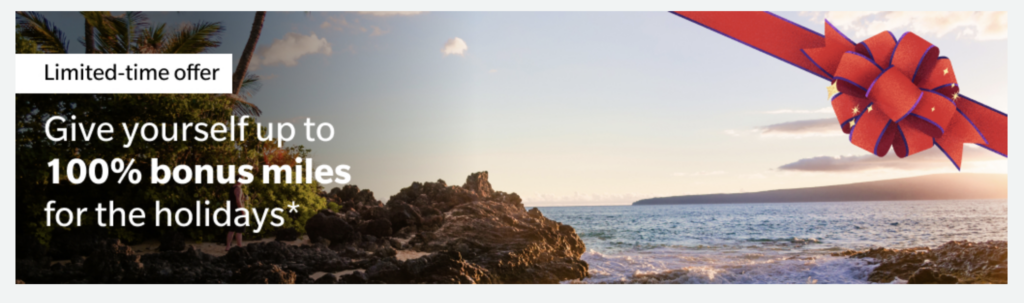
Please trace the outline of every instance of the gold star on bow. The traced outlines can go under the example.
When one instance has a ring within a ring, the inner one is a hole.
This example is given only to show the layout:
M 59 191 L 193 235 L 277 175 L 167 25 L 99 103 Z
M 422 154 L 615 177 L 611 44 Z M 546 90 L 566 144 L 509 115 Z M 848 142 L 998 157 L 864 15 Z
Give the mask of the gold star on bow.
M 957 92 L 953 93 L 952 98 L 953 100 L 957 100 L 959 98 L 959 94 L 960 93 Z
M 850 121 L 850 126 L 851 128 L 855 126 L 855 119 L 854 121 Z
M 860 106 L 855 106 L 852 111 L 854 115 L 858 114 L 860 112 L 859 107 Z
M 955 88 L 956 87 L 956 83 L 952 83 L 951 86 L 951 88 Z
M 868 106 L 867 108 L 867 112 L 871 112 L 873 110 L 873 106 Z
M 943 71 L 943 74 L 944 76 L 948 74 L 949 73 L 949 69 L 947 68 L 946 67 Z
M 831 85 L 827 87 L 828 93 L 828 97 L 830 100 L 832 99 L 834 95 L 838 94 L 839 92 L 836 81 L 833 81 Z
M 931 111 L 934 112 L 936 108 L 934 106 L 933 108 L 932 106 Z

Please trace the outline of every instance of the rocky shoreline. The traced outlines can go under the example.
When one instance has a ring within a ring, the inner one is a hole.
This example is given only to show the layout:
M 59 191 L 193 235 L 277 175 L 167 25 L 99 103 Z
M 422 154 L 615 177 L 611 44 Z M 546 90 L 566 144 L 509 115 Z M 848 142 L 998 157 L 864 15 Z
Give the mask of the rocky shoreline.
M 116 239 L 104 239 L 88 242 L 79 254 L 58 253 L 71 259 L 55 263 L 54 253 L 16 260 L 16 283 L 321 283 L 555 283 L 587 277 L 588 264 L 580 259 L 586 248 L 573 228 L 546 218 L 535 208 L 527 211 L 517 194 L 493 191 L 486 172 L 470 174 L 463 186 L 448 186 L 444 181 L 415 183 L 392 196 L 386 205 L 374 198 L 372 192 L 350 185 L 323 194 L 338 212 L 324 208 L 304 225 L 311 244 L 289 245 L 283 241 L 295 241 L 300 235 L 294 230 L 279 230 L 276 241 L 251 243 L 243 247 L 234 247 L 223 256 L 213 256 L 185 243 L 179 235 L 162 238 L 159 253 L 141 254 Z M 403 260 L 396 257 L 399 251 L 413 251 L 423 256 Z
M 1007 284 L 1008 270 L 1008 254 L 1006 241 L 971 242 L 967 241 L 952 241 L 934 248 L 922 247 L 903 249 L 893 249 L 879 248 L 862 251 L 849 251 L 833 254 L 833 256 L 845 256 L 850 258 L 867 259 L 869 263 L 878 265 L 869 275 L 868 282 L 879 283 L 938 284 Z

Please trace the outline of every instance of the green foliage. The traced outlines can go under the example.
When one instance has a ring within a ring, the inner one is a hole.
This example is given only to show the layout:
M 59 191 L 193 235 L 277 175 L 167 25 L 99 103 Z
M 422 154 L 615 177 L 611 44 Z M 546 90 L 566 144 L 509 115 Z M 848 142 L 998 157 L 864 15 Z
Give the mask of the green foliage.
M 63 32 L 41 14 L 34 12 L 17 12 L 18 19 L 17 24 L 18 32 L 24 37 L 36 43 L 39 51 L 46 53 L 67 53 L 68 45 L 68 40 Z
M 22 35 L 21 31 L 16 31 L 16 54 L 31 53 L 40 53 L 38 46 L 35 42 L 27 38 Z
M 285 224 L 280 228 L 293 228 L 301 233 L 305 233 L 305 222 L 319 211 L 327 206 L 326 199 L 317 195 L 317 184 L 263 184 L 261 178 L 246 187 L 250 198 L 249 207 L 261 210 L 265 208 L 271 209 L 277 207 L 284 209 L 284 213 L 280 213 L 285 217 Z M 277 229 L 269 225 L 268 221 L 257 236 L 267 236 Z M 298 213 L 289 213 L 289 206 L 293 200 L 298 206 Z M 271 220 L 270 214 L 266 220 Z M 255 231 L 251 227 L 249 231 Z

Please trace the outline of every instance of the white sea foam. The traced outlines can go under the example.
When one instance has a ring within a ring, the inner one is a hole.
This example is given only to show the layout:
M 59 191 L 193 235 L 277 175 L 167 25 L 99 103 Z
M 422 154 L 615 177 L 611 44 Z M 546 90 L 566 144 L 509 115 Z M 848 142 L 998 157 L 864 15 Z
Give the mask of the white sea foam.
M 591 277 L 577 282 L 588 283 L 867 283 L 867 277 L 874 267 L 865 260 L 831 256 L 831 253 L 876 247 L 899 248 L 940 245 L 950 240 L 1007 240 L 1007 200 L 974 200 L 970 201 L 906 201 L 734 204 L 595 207 L 558 207 L 541 209 L 546 217 L 573 226 L 589 250 L 582 257 L 589 265 Z
M 607 255 L 591 250 L 584 254 L 582 259 L 589 263 L 591 277 L 578 282 L 589 283 L 673 283 L 696 284 L 729 284 L 738 283 L 749 284 L 780 283 L 791 284 L 814 283 L 866 283 L 868 275 L 876 265 L 871 265 L 865 260 L 831 256 L 825 253 L 809 254 L 795 254 L 706 251 L 688 251 L 668 248 Z

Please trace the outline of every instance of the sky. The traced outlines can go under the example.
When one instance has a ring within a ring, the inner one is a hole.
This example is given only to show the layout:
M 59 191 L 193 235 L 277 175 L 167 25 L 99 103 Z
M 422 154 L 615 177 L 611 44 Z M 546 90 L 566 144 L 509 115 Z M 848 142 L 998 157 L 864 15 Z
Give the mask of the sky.
M 461 184 L 470 173 L 487 170 L 494 189 L 519 193 L 527 206 L 609 205 L 628 204 L 643 198 L 690 194 L 731 193 L 840 184 L 939 173 L 954 173 L 958 170 L 936 148 L 905 158 L 879 158 L 851 144 L 839 128 L 827 98 L 827 81 L 667 12 L 269 12 L 249 71 L 262 77 L 262 89 L 249 100 L 264 110 L 259 122 L 331 122 L 337 133 L 331 142 L 296 142 L 312 149 L 315 163 L 351 165 L 352 184 L 373 190 L 382 202 L 414 181 L 444 180 L 449 184 Z M 1006 12 L 775 12 L 780 16 L 822 33 L 826 18 L 856 42 L 888 29 L 898 36 L 911 30 L 939 47 L 942 55 L 951 57 L 963 94 L 999 110 L 1008 113 Z M 253 18 L 252 12 L 149 12 L 150 22 L 173 26 L 202 20 L 223 23 L 222 45 L 212 53 L 233 53 L 237 59 L 246 43 Z M 965 146 L 963 172 L 1007 173 L 1007 159 L 974 146 Z M 76 12 L 43 13 L 70 37 L 72 52 L 81 53 L 82 17 Z

